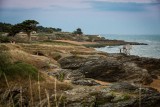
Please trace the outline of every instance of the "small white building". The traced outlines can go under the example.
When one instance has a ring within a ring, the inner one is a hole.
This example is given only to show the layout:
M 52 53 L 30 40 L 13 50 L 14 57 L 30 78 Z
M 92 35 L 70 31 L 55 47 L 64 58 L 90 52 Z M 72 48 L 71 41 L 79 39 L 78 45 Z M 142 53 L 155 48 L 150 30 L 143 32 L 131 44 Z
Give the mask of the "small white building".
M 103 38 L 101 37 L 103 36 L 99 35 L 96 37 Z

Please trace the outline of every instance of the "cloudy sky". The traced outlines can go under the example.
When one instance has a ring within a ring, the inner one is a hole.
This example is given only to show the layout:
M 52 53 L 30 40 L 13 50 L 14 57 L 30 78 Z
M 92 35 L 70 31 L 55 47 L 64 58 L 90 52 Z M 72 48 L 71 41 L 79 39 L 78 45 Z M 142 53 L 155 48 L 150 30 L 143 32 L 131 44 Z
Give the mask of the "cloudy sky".
M 52 27 L 57 27 L 62 28 L 63 31 L 73 31 L 80 26 L 84 33 L 89 34 L 133 34 L 131 35 L 138 34 L 160 34 L 160 0 L 0 0 L 0 22 L 5 22 L 14 24 L 19 23 L 27 19 L 33 19 L 38 21 L 42 25 L 47 27 L 51 26 Z

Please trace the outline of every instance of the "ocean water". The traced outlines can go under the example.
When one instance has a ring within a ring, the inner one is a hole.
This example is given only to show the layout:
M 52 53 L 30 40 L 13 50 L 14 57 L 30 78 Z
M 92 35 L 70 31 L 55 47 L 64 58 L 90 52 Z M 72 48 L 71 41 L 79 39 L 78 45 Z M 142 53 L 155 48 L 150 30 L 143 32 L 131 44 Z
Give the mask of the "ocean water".
M 135 42 L 146 43 L 149 45 L 133 45 L 131 51 L 130 50 L 131 55 L 137 55 L 143 57 L 159 58 L 160 58 L 160 35 L 101 35 L 107 39 L 110 39 L 115 40 L 113 39 L 119 40 L 123 40 L 131 42 Z M 96 48 L 96 50 L 101 51 L 107 52 L 110 53 L 119 53 L 120 48 L 122 48 L 122 46 L 105 46 L 107 47 L 100 48 Z

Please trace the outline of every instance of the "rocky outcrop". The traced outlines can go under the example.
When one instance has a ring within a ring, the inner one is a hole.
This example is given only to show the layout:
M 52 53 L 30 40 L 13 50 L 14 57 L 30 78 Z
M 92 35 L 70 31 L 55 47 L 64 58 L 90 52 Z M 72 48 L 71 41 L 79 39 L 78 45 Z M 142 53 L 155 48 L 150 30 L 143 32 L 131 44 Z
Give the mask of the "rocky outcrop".
M 138 66 L 138 63 L 133 62 L 135 61 L 121 60 L 117 60 L 117 58 L 115 57 L 93 57 L 95 58 L 91 57 L 86 58 L 77 56 L 70 56 L 72 57 L 67 57 L 60 60 L 59 62 L 62 68 L 70 70 L 76 70 L 84 75 L 85 77 L 90 78 L 96 79 L 98 80 L 110 82 L 127 81 L 133 83 L 139 83 L 148 84 L 152 82 L 152 77 L 149 73 L 148 70 L 142 67 Z M 124 55 L 123 57 L 125 57 Z
M 90 86 L 101 85 L 98 83 L 94 81 L 96 80 L 89 78 L 80 78 L 82 79 L 74 80 L 72 82 L 73 84 L 86 86 Z
M 131 85 L 127 83 L 118 83 L 108 86 L 79 86 L 74 88 L 74 89 L 66 91 L 63 94 L 65 99 L 62 100 L 65 102 L 60 102 L 59 105 L 61 105 L 63 107 L 65 103 L 65 107 L 139 107 L 139 105 L 143 106 L 144 107 L 157 107 L 159 106 L 156 106 L 160 104 L 160 93 L 159 93 L 155 90 L 147 88 L 141 88 Z M 43 104 L 42 106 L 45 105 L 47 105 L 47 99 L 43 99 L 45 100 L 42 100 Z M 53 102 L 54 95 L 53 94 L 50 98 L 51 99 L 53 99 L 49 101 Z M 138 93 L 141 91 L 141 94 Z M 52 102 L 51 104 L 53 104 Z
M 108 45 L 124 45 L 128 44 L 133 45 L 149 45 L 145 43 L 131 42 L 127 42 L 123 40 L 110 40 L 106 39 L 104 40 L 95 40 L 95 42 L 102 43 Z
M 67 107 L 74 107 L 76 104 L 78 107 L 83 106 L 87 106 L 96 107 L 94 106 L 103 107 L 138 107 L 139 105 L 140 98 L 141 97 L 141 102 L 140 104 L 144 106 L 142 107 L 154 107 L 159 104 L 160 98 L 159 94 L 156 90 L 145 88 L 141 89 L 142 93 L 141 96 L 140 96 L 139 95 L 139 90 L 140 88 L 134 86 L 127 83 L 118 83 L 107 87 L 99 87 L 99 90 L 95 88 L 98 88 L 96 87 L 88 87 L 78 88 L 68 91 L 64 92 L 66 93 L 67 101 L 69 101 L 65 103 L 67 103 Z M 73 95 L 76 96 L 71 98 L 71 97 L 69 96 Z M 134 93 L 134 97 L 133 95 Z M 71 102 L 73 103 L 70 103 Z
M 81 85 L 86 86 L 90 86 L 101 85 L 99 83 L 95 82 L 95 80 L 91 78 L 85 78 L 85 75 L 84 75 L 80 72 L 77 70 L 70 70 L 64 69 L 61 69 L 57 70 L 57 72 L 48 72 L 48 75 L 55 77 L 59 80 L 62 81 L 66 80 L 70 80 L 72 84 Z
M 86 58 L 82 57 L 72 56 L 68 56 L 70 57 L 66 57 L 60 60 L 59 59 L 59 63 L 60 63 L 62 68 L 65 69 L 73 69 L 71 70 L 77 69 L 83 66 L 84 64 L 87 60 Z

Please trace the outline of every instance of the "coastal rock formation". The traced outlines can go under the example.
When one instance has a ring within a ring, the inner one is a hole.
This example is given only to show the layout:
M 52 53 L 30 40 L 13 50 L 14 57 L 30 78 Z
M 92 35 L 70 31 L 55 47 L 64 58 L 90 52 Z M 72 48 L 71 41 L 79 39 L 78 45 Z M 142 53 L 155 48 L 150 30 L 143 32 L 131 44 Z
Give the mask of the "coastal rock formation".
M 70 57 L 66 57 L 58 61 L 63 69 L 76 70 L 79 72 L 81 72 L 85 77 L 90 78 L 96 79 L 98 80 L 110 82 L 127 81 L 131 83 L 139 83 L 148 84 L 152 82 L 152 77 L 149 73 L 148 70 L 143 67 L 138 66 L 138 63 L 136 63 L 133 61 L 117 60 L 116 58 L 112 57 L 88 57 L 88 58 L 76 56 L 68 56 Z M 124 55 L 123 57 L 125 57 Z
M 66 91 L 63 94 L 65 99 L 65 103 L 63 103 L 58 104 L 63 107 L 64 105 L 65 104 L 65 107 L 106 107 L 138 107 L 140 103 L 144 107 L 158 107 L 160 99 L 160 93 L 153 89 L 145 88 L 141 88 L 131 85 L 127 83 L 115 83 L 117 84 L 112 84 L 108 86 L 82 86 L 84 87 L 79 86 L 74 88 L 74 89 Z M 44 98 L 42 107 L 43 106 L 47 105 L 47 99 L 45 99 Z M 140 90 L 142 92 L 141 95 L 139 94 Z M 51 103 L 52 105 L 54 100 L 49 100 L 53 102 Z M 52 96 L 49 98 L 51 99 L 54 97 Z
M 144 107 L 159 107 L 160 103 L 160 93 L 156 90 L 152 88 L 147 88 L 152 81 L 160 76 L 160 59 L 146 58 L 135 56 L 129 56 L 122 54 L 112 54 L 100 52 L 97 52 L 90 48 L 88 48 L 73 46 L 68 47 L 64 46 L 40 45 L 34 45 L 30 44 L 26 46 L 22 43 L 21 45 L 17 44 L 12 45 L 6 44 L 6 47 L 2 47 L 6 53 L 10 48 L 11 57 L 16 61 L 24 61 L 33 65 L 37 67 L 40 72 L 40 76 L 44 77 L 45 81 L 40 80 L 40 85 L 36 80 L 24 79 L 23 82 L 19 80 L 15 79 L 12 80 L 8 79 L 9 83 L 9 88 L 6 84 L 5 80 L 1 81 L 0 96 L 0 107 L 8 104 L 12 106 L 11 101 L 13 98 L 15 106 L 31 106 L 31 89 L 33 89 L 33 98 L 34 102 L 33 107 L 44 107 L 49 106 L 54 107 L 58 104 L 58 107 L 108 107 L 138 107 L 140 104 Z M 13 88 L 12 85 L 15 86 L 17 83 L 17 87 Z M 38 51 L 38 54 L 33 53 Z M 24 58 L 24 55 L 28 57 Z M 7 47 L 11 47 L 8 49 Z M 41 50 L 40 52 L 37 50 Z M 32 82 L 32 84 L 29 83 Z

